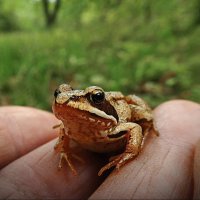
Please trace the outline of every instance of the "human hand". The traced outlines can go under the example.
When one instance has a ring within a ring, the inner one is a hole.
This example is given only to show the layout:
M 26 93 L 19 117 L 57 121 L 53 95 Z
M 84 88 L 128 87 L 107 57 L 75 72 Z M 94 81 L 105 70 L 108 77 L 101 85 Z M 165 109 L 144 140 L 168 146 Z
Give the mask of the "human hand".
M 81 164 L 75 161 L 74 164 L 78 172 L 78 176 L 74 176 L 66 166 L 60 171 L 57 170 L 58 160 L 58 156 L 53 149 L 55 142 L 54 138 L 57 136 L 52 128 L 52 126 L 58 123 L 52 114 L 34 109 L 21 107 L 4 107 L 0 108 L 0 162 L 1 169 L 0 174 L 0 198 L 10 198 L 14 199 L 29 198 L 67 198 L 82 199 L 90 197 L 96 199 L 100 199 L 117 198 L 121 199 L 146 198 L 154 199 L 169 198 L 173 199 L 178 198 L 191 198 L 195 190 L 195 197 L 199 197 L 199 183 L 200 175 L 198 171 L 200 163 L 199 154 L 195 154 L 197 159 L 194 169 L 195 189 L 193 184 L 193 158 L 194 148 L 200 136 L 199 132 L 200 128 L 200 106 L 194 103 L 185 101 L 173 101 L 160 105 L 155 111 L 155 121 L 160 133 L 160 137 L 149 135 L 143 150 L 138 157 L 121 168 L 118 172 L 114 170 L 103 183 L 104 177 L 97 177 L 98 170 L 106 163 L 103 156 L 91 153 L 78 147 L 74 149 L 85 160 L 85 164 Z M 200 146 L 196 152 L 200 152 Z
M 102 160 L 90 152 L 85 151 L 79 147 L 75 149 L 87 163 L 80 165 L 80 163 L 74 163 L 78 172 L 78 176 L 74 176 L 68 167 L 64 166 L 60 172 L 57 168 L 59 157 L 54 150 L 54 146 L 57 140 L 52 140 L 57 136 L 56 131 L 52 127 L 60 122 L 55 118 L 53 114 L 43 111 L 31 108 L 12 106 L 14 107 L 0 107 L 0 169 L 0 199 L 40 199 L 52 198 L 56 199 L 63 198 L 86 198 L 96 189 L 103 179 L 103 177 L 98 177 L 97 174 L 99 168 L 102 164 Z

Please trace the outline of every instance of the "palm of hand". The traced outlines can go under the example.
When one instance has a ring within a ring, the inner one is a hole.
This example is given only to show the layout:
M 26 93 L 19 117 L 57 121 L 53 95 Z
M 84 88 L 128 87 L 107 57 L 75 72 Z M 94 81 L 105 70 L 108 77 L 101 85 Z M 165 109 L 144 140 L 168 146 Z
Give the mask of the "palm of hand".
M 98 177 L 97 172 L 104 164 L 104 158 L 100 156 L 81 149 L 78 147 L 73 147 L 76 152 L 84 158 L 86 164 L 74 163 L 78 172 L 78 176 L 74 176 L 66 166 L 60 171 L 57 170 L 58 156 L 53 150 L 56 134 L 52 127 L 57 121 L 52 114 L 34 109 L 19 107 L 4 107 L 0 108 L 0 162 L 1 169 L 0 174 L 0 198 L 67 198 L 86 198 L 90 197 L 95 199 L 99 198 L 103 199 L 108 198 L 125 198 L 129 199 L 138 198 L 148 198 L 152 199 L 171 198 L 191 198 L 193 194 L 199 198 L 198 188 L 193 188 L 193 178 L 197 184 L 199 184 L 198 170 L 194 171 L 195 176 L 193 177 L 193 153 L 198 140 L 200 139 L 199 130 L 200 106 L 194 103 L 183 101 L 172 101 L 159 106 L 155 111 L 155 117 L 157 126 L 160 132 L 160 137 L 149 136 L 143 152 L 134 160 L 126 165 L 118 172 L 114 171 L 103 181 L 105 177 Z M 199 159 L 198 154 L 195 158 Z M 195 166 L 200 165 L 198 162 Z

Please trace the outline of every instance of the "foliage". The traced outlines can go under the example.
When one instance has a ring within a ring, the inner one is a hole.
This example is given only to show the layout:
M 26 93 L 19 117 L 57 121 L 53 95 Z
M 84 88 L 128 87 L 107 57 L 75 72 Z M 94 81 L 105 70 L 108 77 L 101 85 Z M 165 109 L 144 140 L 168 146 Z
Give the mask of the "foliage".
M 21 31 L 0 34 L 0 93 L 0 104 L 12 104 L 27 105 L 50 109 L 53 91 L 60 83 L 65 82 L 72 84 L 74 88 L 83 88 L 90 85 L 100 85 L 106 90 L 121 90 L 124 94 L 135 93 L 145 98 L 153 107 L 168 99 L 182 98 L 200 101 L 200 86 L 199 82 L 200 62 L 198 53 L 200 49 L 200 28 L 196 21 L 195 9 L 196 1 L 173 0 L 169 1 L 143 0 L 113 0 L 99 1 L 87 0 L 83 1 L 75 0 L 63 1 L 59 12 L 56 26 L 50 30 L 45 30 L 45 21 L 42 15 L 41 1 L 34 1 L 28 6 L 26 1 L 16 0 L 15 4 L 17 20 Z M 21 13 L 23 7 L 27 7 L 27 12 Z M 4 5 L 13 5 L 7 1 L 4 1 Z

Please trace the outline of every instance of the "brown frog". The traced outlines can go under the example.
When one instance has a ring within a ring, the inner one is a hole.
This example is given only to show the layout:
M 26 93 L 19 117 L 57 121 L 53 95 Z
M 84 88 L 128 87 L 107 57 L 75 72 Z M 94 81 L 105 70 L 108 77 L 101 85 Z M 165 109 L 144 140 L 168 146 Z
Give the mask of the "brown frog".
M 128 161 L 134 158 L 138 155 L 142 148 L 145 136 L 151 131 L 158 135 L 153 123 L 153 117 L 151 109 L 149 107 L 142 99 L 135 95 L 124 96 L 121 92 L 105 92 L 102 88 L 95 86 L 88 87 L 84 90 L 73 90 L 69 84 L 61 84 L 54 94 L 55 100 L 52 107 L 55 116 L 63 122 L 60 126 L 59 124 L 60 130 L 59 138 L 55 148 L 60 150 L 60 155 L 59 168 L 62 168 L 62 160 L 64 159 L 68 164 L 73 173 L 76 174 L 76 171 L 71 162 L 71 157 L 81 160 L 78 156 L 70 152 L 69 145 L 70 139 L 74 140 L 84 148 L 96 152 L 102 153 L 123 151 L 119 155 L 111 157 L 110 162 L 101 169 L 98 174 L 99 176 L 106 170 L 114 166 L 118 169 Z

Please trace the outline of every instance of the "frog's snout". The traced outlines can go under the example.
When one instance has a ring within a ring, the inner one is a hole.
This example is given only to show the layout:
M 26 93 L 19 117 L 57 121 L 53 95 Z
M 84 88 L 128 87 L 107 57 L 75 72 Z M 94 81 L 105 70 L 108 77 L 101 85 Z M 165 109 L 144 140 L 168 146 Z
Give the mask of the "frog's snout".
M 66 92 L 64 92 L 59 88 L 57 89 L 56 89 L 54 93 L 55 101 L 57 104 L 61 104 L 68 103 L 68 102 L 70 99 L 71 95 Z

